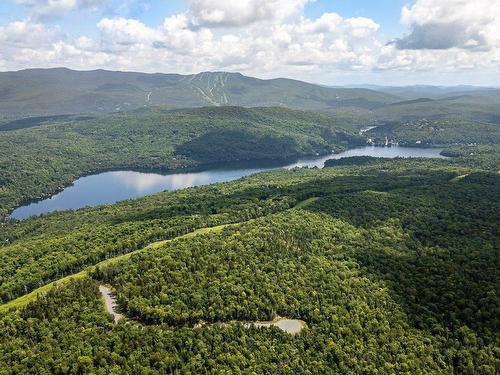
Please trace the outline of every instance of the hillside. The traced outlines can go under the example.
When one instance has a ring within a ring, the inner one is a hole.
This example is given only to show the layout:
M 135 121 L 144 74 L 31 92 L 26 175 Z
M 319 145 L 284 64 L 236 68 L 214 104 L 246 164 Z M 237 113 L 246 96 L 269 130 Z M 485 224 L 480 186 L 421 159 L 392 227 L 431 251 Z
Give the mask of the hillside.
M 498 251 L 499 175 L 442 160 L 374 160 L 369 163 L 318 169 L 281 170 L 250 176 L 238 181 L 155 195 L 136 200 L 73 212 L 59 212 L 21 222 L 2 224 L 0 255 L 0 355 L 0 372 L 81 372 L 195 373 L 242 372 L 250 367 L 255 373 L 371 373 L 382 370 L 388 373 L 495 373 L 498 332 Z M 254 328 L 239 323 L 266 320 L 279 316 L 305 321 L 305 329 L 294 337 L 275 328 Z M 123 318 L 117 325 L 106 311 L 98 287 L 107 284 L 113 291 Z M 61 282 L 39 289 L 54 279 Z
M 7 119 L 16 119 L 25 117 L 88 112 L 112 112 L 158 105 L 174 108 L 229 105 L 230 106 L 282 106 L 299 109 L 330 111 L 340 108 L 349 108 L 372 109 L 398 100 L 391 95 L 365 89 L 329 88 L 294 80 L 281 78 L 277 79 L 265 80 L 244 76 L 238 73 L 214 72 L 207 72 L 191 75 L 167 74 L 153 74 L 99 70 L 93 71 L 75 71 L 63 68 L 54 69 L 32 69 L 13 72 L 0 72 L 0 114 Z
M 363 88 L 386 93 L 403 99 L 401 100 L 413 100 L 422 98 L 441 99 L 465 95 L 482 95 L 494 93 L 499 91 L 499 89 L 494 87 L 487 87 L 466 85 L 448 86 L 418 85 L 398 86 L 394 86 L 368 85 L 349 85 L 344 87 L 351 88 Z
M 305 155 L 325 154 L 364 142 L 348 124 L 330 115 L 276 108 L 207 107 L 203 108 L 169 111 L 159 106 L 123 113 L 90 117 L 60 117 L 25 128 L 18 123 L 19 129 L 0 132 L 0 215 L 4 215 L 17 204 L 35 198 L 53 193 L 82 175 L 119 168 L 170 170 L 222 162 L 262 159 L 287 159 Z
M 461 118 L 500 124 L 500 90 L 491 88 L 480 88 L 464 86 L 452 87 L 412 86 L 397 88 L 378 86 L 355 87 L 351 88 L 321 86 L 295 80 L 281 78 L 265 80 L 245 76 L 238 73 L 216 72 L 206 72 L 190 75 L 168 74 L 154 74 L 98 70 L 92 71 L 76 71 L 63 68 L 48 69 L 31 69 L 13 72 L 0 72 L 0 130 L 18 127 L 20 122 L 36 123 L 58 115 L 118 112 L 153 106 L 162 106 L 166 108 L 184 108 L 210 106 L 275 106 L 334 113 L 359 126 L 377 122 L 408 120 L 424 118 Z
M 370 130 L 365 133 L 367 137 L 371 138 L 377 144 L 384 144 L 386 137 L 389 142 L 394 142 L 404 146 L 424 147 L 429 146 L 440 146 L 454 144 L 500 144 L 500 126 L 491 124 L 481 123 L 459 119 L 442 119 L 436 120 L 421 119 L 409 121 L 394 122 L 379 126 Z
M 401 121 L 421 119 L 435 119 L 450 118 L 454 119 L 459 118 L 471 121 L 476 121 L 500 124 L 500 90 L 490 89 L 492 90 L 479 90 L 470 92 L 454 93 L 449 96 L 432 99 L 425 97 L 420 97 L 416 99 L 399 101 L 376 109 L 372 114 L 373 118 L 382 123 L 386 121 Z

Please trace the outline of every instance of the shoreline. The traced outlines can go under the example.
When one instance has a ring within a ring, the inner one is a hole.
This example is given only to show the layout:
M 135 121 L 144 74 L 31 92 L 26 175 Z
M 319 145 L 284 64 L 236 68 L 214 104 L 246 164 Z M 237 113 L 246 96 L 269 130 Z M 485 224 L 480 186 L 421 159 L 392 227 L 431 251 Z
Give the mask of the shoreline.
M 365 145 L 339 149 L 331 153 L 315 154 L 304 154 L 291 157 L 276 159 L 247 159 L 227 162 L 205 163 L 199 165 L 180 167 L 171 169 L 130 166 L 122 166 L 118 167 L 97 169 L 93 171 L 87 171 L 83 174 L 78 176 L 69 183 L 61 186 L 55 191 L 51 193 L 44 193 L 38 197 L 24 201 L 8 211 L 6 215 L 0 218 L 0 221 L 22 221 L 59 211 L 76 210 L 86 207 L 70 208 L 45 212 L 22 218 L 15 218 L 11 216 L 15 210 L 53 198 L 68 188 L 72 187 L 76 181 L 82 178 L 93 176 L 109 172 L 126 171 L 142 173 L 154 173 L 164 176 L 179 175 L 193 173 L 199 173 L 216 170 L 227 171 L 246 168 L 251 169 L 267 168 L 271 170 L 285 167 L 289 164 L 293 164 L 302 160 L 313 160 L 330 155 L 334 158 L 334 155 L 364 147 L 385 148 L 391 148 L 405 147 L 415 149 L 431 148 L 434 149 L 444 148 L 441 146 L 419 147 L 415 147 L 403 145 L 384 146 L 380 145 Z M 120 201 L 109 203 L 114 205 Z M 91 207 L 97 207 L 98 205 Z

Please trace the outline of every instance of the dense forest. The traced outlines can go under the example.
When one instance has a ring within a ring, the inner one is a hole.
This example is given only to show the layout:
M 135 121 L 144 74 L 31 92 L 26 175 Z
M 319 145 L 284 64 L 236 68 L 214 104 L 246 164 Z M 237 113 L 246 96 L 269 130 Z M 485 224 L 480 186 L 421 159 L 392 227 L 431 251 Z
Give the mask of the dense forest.
M 0 373 L 353 373 L 414 373 L 493 374 L 498 372 L 499 261 L 500 181 L 493 159 L 476 164 L 472 155 L 455 150 L 455 157 L 446 160 L 357 158 L 329 163 L 325 169 L 278 170 L 249 176 L 237 181 L 154 195 L 113 205 L 54 213 L 18 222 L 10 220 L 2 224 L 0 255 Z M 246 327 L 238 322 L 273 319 L 276 315 L 306 321 L 307 327 L 294 337 L 275 328 Z M 97 286 L 105 284 L 112 287 L 123 319 L 116 325 L 105 309 Z M 36 288 L 83 270 L 79 276 L 41 290 Z
M 366 135 L 370 138 L 377 144 L 384 144 L 386 136 L 390 142 L 391 141 L 398 143 L 403 146 L 424 147 L 433 146 L 440 146 L 454 144 L 500 144 L 500 127 L 497 125 L 464 120 L 462 119 L 441 119 L 437 120 L 421 119 L 416 120 L 399 122 L 390 122 L 367 131 Z
M 499 170 L 500 162 L 500 144 L 469 145 L 465 145 L 455 145 L 446 147 L 442 152 L 443 155 L 450 157 L 452 162 L 460 164 L 466 164 L 473 167 L 490 170 L 497 171 Z
M 50 121 L 44 118 L 34 126 L 18 124 L 20 129 L 0 132 L 0 217 L 20 203 L 53 193 L 83 175 L 105 170 L 121 168 L 167 170 L 198 166 L 202 164 L 253 159 L 285 159 L 305 155 L 323 154 L 343 150 L 350 146 L 364 143 L 364 138 L 357 135 L 351 125 L 332 116 L 278 108 L 257 108 L 223 107 L 168 111 L 162 108 L 142 109 L 136 111 L 96 117 L 74 116 L 54 118 Z
M 278 108 L 211 107 L 177 110 L 155 107 L 120 113 L 50 116 L 11 121 L 0 132 L 0 374 L 33 373 L 154 374 L 158 373 L 203 374 L 497 374 L 500 370 L 499 330 L 500 210 L 500 135 L 498 125 L 443 118 L 387 122 L 361 134 L 358 126 L 342 117 Z M 160 193 L 111 205 L 49 213 L 19 221 L 5 215 L 19 203 L 55 192 L 81 175 L 117 168 L 166 170 L 195 168 L 212 163 L 262 159 L 286 159 L 306 155 L 324 155 L 365 144 L 369 138 L 380 144 L 387 138 L 404 146 L 442 146 L 445 159 L 390 159 L 361 156 L 326 161 L 324 168 L 300 168 L 261 172 L 235 181 Z M 302 320 L 305 327 L 294 336 L 274 326 L 258 327 L 250 323 L 283 318 Z M 116 324 L 100 290 L 106 285 L 122 318 Z M 423 101 L 416 99 L 393 106 L 419 106 Z

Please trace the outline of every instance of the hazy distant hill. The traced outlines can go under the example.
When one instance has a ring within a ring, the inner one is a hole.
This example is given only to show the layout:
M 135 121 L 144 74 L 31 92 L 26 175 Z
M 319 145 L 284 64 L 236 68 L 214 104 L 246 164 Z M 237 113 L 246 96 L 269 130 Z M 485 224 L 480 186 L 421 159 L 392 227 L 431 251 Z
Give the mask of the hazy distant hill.
M 153 105 L 160 105 L 175 108 L 197 107 L 210 105 L 267 106 L 284 106 L 293 108 L 326 111 L 333 111 L 339 108 L 357 108 L 371 110 L 400 99 L 392 95 L 367 89 L 330 88 L 289 79 L 281 79 L 264 80 L 244 76 L 238 73 L 208 72 L 191 75 L 165 74 L 153 74 L 99 70 L 91 71 L 75 71 L 64 68 L 34 69 L 0 73 L 0 116 L 8 119 L 33 116 L 89 112 L 107 112 L 120 111 Z
M 359 87 L 327 87 L 284 78 L 265 80 L 245 76 L 239 73 L 215 72 L 205 72 L 193 75 L 136 73 L 99 70 L 89 71 L 76 71 L 64 68 L 34 69 L 0 73 L 0 120 L 4 130 L 26 126 L 12 121 L 30 117 L 85 113 L 107 113 L 160 105 L 165 108 L 184 108 L 208 106 L 243 106 L 248 107 L 275 106 L 334 113 L 360 126 L 374 122 L 409 120 L 423 118 L 460 118 L 500 124 L 500 89 L 466 86 L 444 87 L 420 85 L 403 87 L 390 87 L 370 85 Z M 28 119 L 34 122 L 47 121 L 51 119 Z
M 417 85 L 405 86 L 354 85 L 344 87 L 351 88 L 362 88 L 385 93 L 399 98 L 399 100 L 374 109 L 368 113 L 363 113 L 365 120 L 381 122 L 394 121 L 402 121 L 427 118 L 431 119 L 454 118 L 462 118 L 469 120 L 500 124 L 500 88 L 473 86 L 468 85 L 448 86 Z
M 461 118 L 470 120 L 500 124 L 500 90 L 477 90 L 466 92 L 457 92 L 453 95 L 439 99 L 422 98 L 410 100 L 405 100 L 387 105 L 376 109 L 372 114 L 374 118 L 380 121 L 388 121 L 411 120 L 425 118 L 431 119 L 452 118 Z
M 362 88 L 382 92 L 402 98 L 402 100 L 412 100 L 422 98 L 440 99 L 453 96 L 468 95 L 481 95 L 495 93 L 500 91 L 498 88 L 467 85 L 447 86 L 420 85 L 400 86 L 392 86 L 368 85 L 360 85 L 344 86 L 347 88 Z

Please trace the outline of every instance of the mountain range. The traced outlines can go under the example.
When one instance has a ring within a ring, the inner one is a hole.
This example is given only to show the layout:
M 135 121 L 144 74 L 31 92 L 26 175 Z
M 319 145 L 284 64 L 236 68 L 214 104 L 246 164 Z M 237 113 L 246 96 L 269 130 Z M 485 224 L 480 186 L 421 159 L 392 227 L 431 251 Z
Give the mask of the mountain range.
M 6 122 L 26 117 L 84 113 L 105 113 L 126 111 L 144 107 L 159 106 L 170 109 L 210 106 L 241 106 L 245 107 L 272 106 L 332 113 L 348 117 L 360 123 L 383 121 L 405 120 L 426 117 L 430 118 L 459 117 L 500 124 L 500 89 L 469 86 L 443 87 L 422 85 L 401 87 L 367 85 L 358 87 L 328 87 L 291 79 L 279 78 L 266 80 L 245 76 L 239 73 L 217 72 L 204 72 L 190 75 L 107 71 L 103 70 L 77 71 L 64 68 L 32 69 L 0 73 L 0 122 Z
M 244 106 L 280 106 L 325 111 L 343 107 L 355 107 L 373 109 L 398 100 L 392 95 L 366 89 L 329 88 L 294 80 L 281 78 L 265 80 L 245 76 L 238 73 L 216 72 L 207 72 L 191 75 L 167 74 L 152 74 L 98 70 L 92 71 L 75 71 L 63 68 L 53 69 L 33 69 L 0 73 L 0 113 L 10 117 L 20 117 L 87 112 L 113 112 L 147 106 L 159 105 L 174 108 L 229 105 Z

